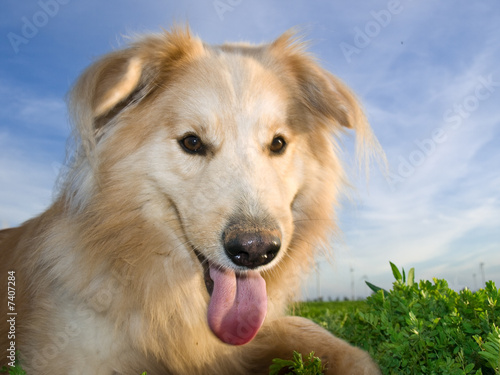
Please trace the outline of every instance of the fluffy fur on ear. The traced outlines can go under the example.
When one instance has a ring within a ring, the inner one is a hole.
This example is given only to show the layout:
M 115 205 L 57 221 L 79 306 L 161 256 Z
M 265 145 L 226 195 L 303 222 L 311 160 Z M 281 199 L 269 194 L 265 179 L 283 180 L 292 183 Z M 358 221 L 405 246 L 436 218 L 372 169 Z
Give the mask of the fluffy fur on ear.
M 356 151 L 360 168 L 364 166 L 366 175 L 368 175 L 370 162 L 372 158 L 377 160 L 381 166 L 385 167 L 386 161 L 384 153 L 379 143 L 373 134 L 361 105 L 354 93 L 339 79 L 321 67 L 313 56 L 306 52 L 307 43 L 303 41 L 301 36 L 294 30 L 290 30 L 282 35 L 271 44 L 270 51 L 281 64 L 287 68 L 290 79 L 286 79 L 294 88 L 303 107 L 314 118 L 316 123 L 329 127 L 333 132 L 343 129 L 353 129 L 356 134 Z
M 106 127 L 114 117 L 131 106 L 136 105 L 162 85 L 169 81 L 179 65 L 203 53 L 203 42 L 198 38 L 193 36 L 187 27 L 175 27 L 170 31 L 165 31 L 161 34 L 154 34 L 140 37 L 127 48 L 113 52 L 96 62 L 85 71 L 75 85 L 70 94 L 70 108 L 72 108 L 72 118 L 78 133 L 75 138 L 80 138 L 85 153 L 89 158 L 92 150 L 100 136 L 106 131 Z
M 191 33 L 188 27 L 177 26 L 168 31 L 135 37 L 127 48 L 111 52 L 98 60 L 83 72 L 69 94 L 68 105 L 73 124 L 73 133 L 68 146 L 66 162 L 68 168 L 63 169 L 59 177 L 60 185 L 60 193 L 64 195 L 68 205 L 75 212 L 83 209 L 88 198 L 93 192 L 93 188 L 99 184 L 99 173 L 89 173 L 89 169 L 97 172 L 99 163 L 96 147 L 101 139 L 110 131 L 120 124 L 120 117 L 140 105 L 160 91 L 181 71 L 180 66 L 204 54 L 204 46 L 202 41 Z

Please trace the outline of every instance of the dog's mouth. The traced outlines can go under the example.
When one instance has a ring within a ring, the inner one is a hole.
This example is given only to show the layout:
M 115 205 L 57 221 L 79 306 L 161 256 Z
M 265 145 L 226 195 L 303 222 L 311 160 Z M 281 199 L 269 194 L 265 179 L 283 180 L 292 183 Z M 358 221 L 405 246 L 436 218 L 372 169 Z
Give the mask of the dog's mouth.
M 213 264 L 199 252 L 195 252 L 203 268 L 204 280 L 210 299 L 207 315 L 209 327 L 220 340 L 230 345 L 242 345 L 247 343 L 255 337 L 265 318 L 267 311 L 267 297 L 265 281 L 258 271 L 249 271 L 242 273 Z
M 203 268 L 205 286 L 210 296 L 212 296 L 214 286 L 214 282 L 213 281 L 210 277 L 210 266 L 208 260 L 198 251 L 194 250 L 194 254 L 195 253 Z

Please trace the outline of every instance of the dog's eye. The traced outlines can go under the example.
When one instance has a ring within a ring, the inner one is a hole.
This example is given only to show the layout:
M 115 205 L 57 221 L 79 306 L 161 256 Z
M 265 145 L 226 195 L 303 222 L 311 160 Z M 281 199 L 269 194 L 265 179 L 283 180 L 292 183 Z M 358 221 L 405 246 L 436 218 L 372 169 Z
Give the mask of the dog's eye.
M 188 135 L 181 139 L 179 142 L 181 146 L 184 150 L 185 151 L 192 154 L 203 154 L 205 150 L 204 146 L 201 140 L 198 136 L 194 135 Z
M 281 136 L 276 136 L 273 140 L 270 146 L 270 151 L 275 154 L 280 154 L 284 151 L 286 147 L 286 143 L 285 139 Z

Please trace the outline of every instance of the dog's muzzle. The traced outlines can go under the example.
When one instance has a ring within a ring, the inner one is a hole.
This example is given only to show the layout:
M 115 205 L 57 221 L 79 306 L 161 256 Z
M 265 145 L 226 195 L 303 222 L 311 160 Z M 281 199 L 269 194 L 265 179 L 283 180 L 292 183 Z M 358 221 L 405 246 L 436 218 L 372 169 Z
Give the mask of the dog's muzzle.
M 279 230 L 269 229 L 261 229 L 254 225 L 233 225 L 228 226 L 222 235 L 224 251 L 233 264 L 244 269 L 228 268 L 212 263 L 200 253 L 196 253 L 203 267 L 205 284 L 210 295 L 210 301 L 207 311 L 207 318 L 210 329 L 223 342 L 233 345 L 244 345 L 254 338 L 264 321 L 267 311 L 267 298 L 266 283 L 260 272 L 254 269 L 270 263 L 277 255 L 281 246 L 281 238 Z

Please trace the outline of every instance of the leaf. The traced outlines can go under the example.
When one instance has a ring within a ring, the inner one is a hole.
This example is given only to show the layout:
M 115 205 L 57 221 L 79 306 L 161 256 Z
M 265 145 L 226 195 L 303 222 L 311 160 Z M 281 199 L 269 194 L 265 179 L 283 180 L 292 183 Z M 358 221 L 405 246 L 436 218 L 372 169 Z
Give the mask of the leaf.
M 411 287 L 414 285 L 414 280 L 415 274 L 414 276 L 415 269 L 413 268 L 411 268 L 408 273 L 407 285 Z
M 19 351 L 16 351 L 16 358 L 15 362 L 14 367 L 10 367 L 4 366 L 0 369 L 0 373 L 5 373 L 9 375 L 26 375 L 26 373 L 22 368 L 19 359 Z
M 294 365 L 294 361 L 275 358 L 275 359 L 272 360 L 273 364 L 269 367 L 269 375 L 278 375 L 281 369 L 286 368 L 291 369 Z
M 474 369 L 475 365 L 474 363 L 471 363 L 465 367 L 464 371 L 466 374 L 471 372 Z
M 397 281 L 402 281 L 402 276 L 396 265 L 391 262 L 390 263 L 394 277 Z
M 376 293 L 380 290 L 382 290 L 385 296 L 388 296 L 389 294 L 389 292 L 388 292 L 382 288 L 378 287 L 371 283 L 367 281 L 365 281 L 366 285 L 373 291 Z
M 323 375 L 322 371 L 322 367 L 321 360 L 317 357 L 314 356 L 314 352 L 311 352 L 308 356 L 305 363 L 300 352 L 294 351 L 293 354 L 293 360 L 285 360 L 277 358 L 273 359 L 273 363 L 269 369 L 269 375 L 277 375 L 283 368 L 287 368 L 292 371 L 286 373 L 288 374 L 303 375 Z

